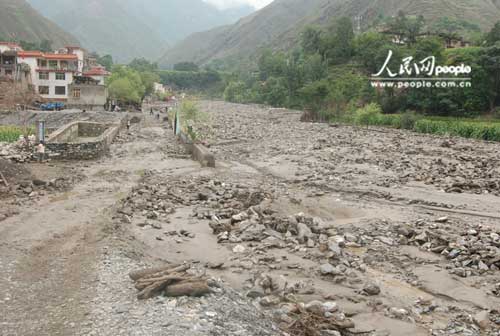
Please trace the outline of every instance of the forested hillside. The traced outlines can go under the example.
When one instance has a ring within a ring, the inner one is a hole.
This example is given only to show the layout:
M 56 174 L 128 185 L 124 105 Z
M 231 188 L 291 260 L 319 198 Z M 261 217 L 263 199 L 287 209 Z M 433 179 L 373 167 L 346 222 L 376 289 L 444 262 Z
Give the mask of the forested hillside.
M 464 22 L 473 23 L 474 27 L 484 31 L 489 30 L 500 16 L 500 6 L 498 0 L 425 0 L 421 1 L 401 0 L 376 0 L 372 1 L 354 0 L 277 0 L 269 6 L 240 21 L 236 24 L 202 33 L 192 35 L 167 51 L 160 61 L 161 65 L 168 67 L 180 61 L 193 61 L 203 65 L 215 60 L 225 59 L 244 58 L 256 54 L 261 47 L 269 47 L 284 50 L 296 44 L 301 31 L 308 25 L 326 26 L 335 18 L 346 16 L 356 20 L 355 27 L 365 30 L 386 19 L 396 15 L 399 11 L 403 11 L 409 15 L 423 15 L 429 28 L 439 24 L 444 20 L 456 22 L 457 30 L 464 35 L 470 34 L 463 27 Z

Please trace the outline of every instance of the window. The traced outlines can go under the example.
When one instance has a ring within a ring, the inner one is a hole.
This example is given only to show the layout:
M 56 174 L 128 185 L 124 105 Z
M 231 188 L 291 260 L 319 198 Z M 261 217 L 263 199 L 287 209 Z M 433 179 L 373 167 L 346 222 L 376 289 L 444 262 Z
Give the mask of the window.
M 48 95 L 49 93 L 49 86 L 39 86 L 38 90 L 39 94 L 44 95 Z
M 65 73 L 56 73 L 56 80 L 65 80 L 66 78 Z
M 78 99 L 80 98 L 81 94 L 81 89 L 73 89 L 73 98 Z
M 45 60 L 38 59 L 37 62 L 39 67 L 44 68 L 48 67 L 47 66 L 47 61 Z
M 45 72 L 40 72 L 39 75 L 39 79 L 42 80 L 48 80 L 49 78 L 49 73 Z
M 58 95 L 65 95 L 66 93 L 66 87 L 64 86 L 56 86 L 55 89 L 55 94 Z
M 60 67 L 63 69 L 68 69 L 68 61 L 60 61 Z
M 50 60 L 49 63 L 49 67 L 52 69 L 57 69 L 58 67 L 58 61 L 56 60 Z

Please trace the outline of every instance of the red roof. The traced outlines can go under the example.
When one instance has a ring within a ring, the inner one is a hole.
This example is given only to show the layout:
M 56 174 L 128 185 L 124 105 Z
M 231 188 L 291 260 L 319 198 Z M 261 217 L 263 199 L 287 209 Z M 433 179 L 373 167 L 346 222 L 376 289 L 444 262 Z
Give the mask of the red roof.
M 19 53 L 18 51 L 18 56 L 22 58 L 33 57 L 44 58 L 50 60 L 77 60 L 79 56 L 72 54 L 60 54 L 48 53 L 44 53 L 40 51 L 20 51 Z
M 43 53 L 39 51 L 20 51 L 19 53 L 18 51 L 18 56 L 22 58 L 31 57 L 43 57 Z
M 77 60 L 78 58 L 78 56 L 74 54 L 58 54 L 48 53 L 43 55 L 44 58 L 54 60 Z
M 97 67 L 95 67 L 83 73 L 84 76 L 109 76 L 110 74 L 109 72 L 104 69 L 106 68 Z

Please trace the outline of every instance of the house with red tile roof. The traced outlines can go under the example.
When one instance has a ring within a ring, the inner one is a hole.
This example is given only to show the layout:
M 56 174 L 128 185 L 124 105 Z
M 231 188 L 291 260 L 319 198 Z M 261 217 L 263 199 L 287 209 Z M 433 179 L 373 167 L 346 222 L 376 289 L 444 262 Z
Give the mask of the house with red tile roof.
M 44 101 L 59 101 L 66 102 L 70 105 L 92 108 L 92 106 L 103 106 L 107 99 L 107 90 L 104 84 L 105 78 L 111 74 L 103 67 L 92 63 L 87 60 L 85 50 L 75 46 L 69 46 L 59 49 L 54 52 L 48 52 L 24 50 L 17 44 L 12 42 L 0 42 L 0 78 L 19 81 L 21 77 L 21 73 L 25 75 L 24 81 L 28 83 L 34 92 L 38 94 Z
M 44 100 L 51 101 L 66 101 L 68 96 L 68 85 L 73 82 L 73 76 L 78 73 L 78 56 L 74 54 L 47 53 L 39 51 L 20 51 L 17 55 L 17 62 L 20 64 L 25 64 L 30 67 L 32 81 L 34 86 L 35 92 L 39 94 Z

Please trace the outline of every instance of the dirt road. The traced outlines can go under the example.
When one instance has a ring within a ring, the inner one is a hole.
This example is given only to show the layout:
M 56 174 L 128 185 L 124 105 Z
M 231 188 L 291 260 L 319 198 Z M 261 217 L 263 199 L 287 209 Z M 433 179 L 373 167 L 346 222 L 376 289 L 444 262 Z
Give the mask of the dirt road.
M 498 144 L 425 136 L 398 131 L 302 123 L 298 112 L 215 102 L 200 102 L 212 121 L 203 130 L 218 160 L 216 169 L 204 169 L 188 158 L 169 131 L 151 119 L 133 126 L 131 134 L 121 136 L 112 148 L 110 156 L 96 162 L 75 163 L 75 168 L 86 177 L 68 192 L 42 197 L 34 204 L 27 202 L 16 215 L 0 222 L 0 329 L 3 335 L 279 335 L 276 326 L 285 320 L 287 302 L 336 302 L 335 319 L 351 318 L 356 325 L 353 331 L 367 335 L 497 335 L 500 328 L 499 240 L 500 224 L 500 154 Z M 163 261 L 176 262 L 193 261 L 205 267 L 210 275 L 227 283 L 220 294 L 201 299 L 157 299 L 139 303 L 135 298 L 136 292 L 126 273 L 135 268 Z M 268 291 L 261 280 L 272 279 L 278 288 Z

